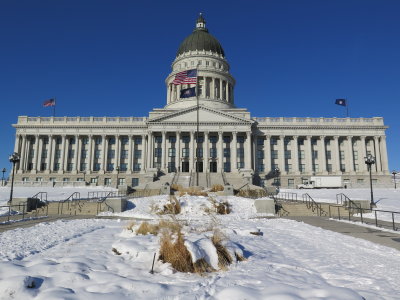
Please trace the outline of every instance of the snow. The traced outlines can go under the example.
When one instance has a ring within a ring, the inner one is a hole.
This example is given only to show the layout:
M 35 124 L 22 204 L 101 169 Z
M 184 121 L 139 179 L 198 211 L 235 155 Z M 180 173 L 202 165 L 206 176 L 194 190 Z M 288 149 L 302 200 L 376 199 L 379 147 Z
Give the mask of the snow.
M 156 207 L 161 208 L 168 200 L 167 195 L 135 199 L 130 202 L 129 210 L 119 215 L 141 218 L 155 224 L 161 219 L 172 219 L 182 224 L 185 241 L 193 261 L 203 258 L 217 271 L 201 275 L 176 272 L 171 266 L 156 259 L 153 274 L 149 272 L 152 266 L 154 254 L 158 257 L 160 236 L 150 235 L 136 235 L 135 230 L 142 221 L 136 220 L 132 229 L 126 229 L 131 220 L 105 219 L 77 220 L 61 220 L 50 223 L 46 222 L 27 228 L 20 228 L 0 233 L 0 299 L 225 299 L 363 299 L 396 299 L 400 293 L 400 251 L 291 220 L 258 218 L 252 200 L 234 197 L 216 197 L 216 201 L 229 201 L 233 212 L 228 215 L 217 215 L 210 212 L 211 202 L 205 197 L 186 196 L 178 198 L 183 211 L 174 218 L 158 214 Z M 235 262 L 223 270 L 219 269 L 215 248 L 209 239 L 218 230 L 224 238 L 222 243 L 234 257 L 234 252 L 247 259 Z M 400 205 L 396 205 L 397 190 L 378 190 L 376 194 L 378 203 L 390 205 L 399 210 Z M 309 194 L 314 198 L 330 199 L 332 191 L 318 190 Z M 351 198 L 368 196 L 368 190 L 346 190 L 346 194 Z

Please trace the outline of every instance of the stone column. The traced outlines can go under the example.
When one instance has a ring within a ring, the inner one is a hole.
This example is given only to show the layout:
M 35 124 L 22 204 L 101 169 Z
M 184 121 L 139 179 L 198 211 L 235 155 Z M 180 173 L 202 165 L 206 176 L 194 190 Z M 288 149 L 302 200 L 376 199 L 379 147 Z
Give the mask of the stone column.
M 204 168 L 203 166 L 204 172 L 208 172 L 209 170 L 209 133 L 210 132 L 206 131 L 204 133 L 204 143 L 205 147 L 204 152 L 203 158 L 204 156 Z
M 22 154 L 20 152 L 20 134 L 16 134 L 15 142 L 14 147 L 14 152 L 20 154 L 18 155 Z
M 41 155 L 39 155 L 39 148 L 42 148 L 38 146 L 41 140 L 39 135 L 35 135 L 35 145 L 33 161 L 33 171 L 36 172 L 40 171 L 40 161 Z
M 219 81 L 220 85 L 219 84 L 220 88 L 219 95 L 219 99 L 222 100 L 223 98 L 223 81 L 220 77 Z
M 79 135 L 75 135 L 75 139 L 74 160 L 74 171 L 76 175 L 79 171 L 78 157 L 79 155 Z
M 284 142 L 285 140 L 285 136 L 281 135 L 279 138 L 279 153 L 278 151 L 279 165 L 280 172 L 283 176 L 284 175 L 286 174 L 285 161 L 285 147 Z
M 181 132 L 177 131 L 176 134 L 176 143 L 177 147 L 176 152 L 176 166 L 177 172 L 180 172 L 181 170 Z
M 210 92 L 211 92 L 210 98 L 211 97 L 212 99 L 216 99 L 215 83 L 215 79 L 214 77 L 210 78 L 212 79 L 212 88 Z
M 295 174 L 299 174 L 299 164 L 298 151 L 299 153 L 298 146 L 298 136 L 293 136 L 293 141 L 292 150 L 293 154 L 292 159 L 292 169 L 294 173 Z
M 140 172 L 143 173 L 147 168 L 147 146 L 148 142 L 146 138 L 148 136 L 144 134 L 142 134 L 142 147 L 141 145 L 142 154 L 140 160 L 141 158 L 141 165 Z
M 88 138 L 88 144 L 89 142 L 88 149 L 88 157 L 87 169 L 89 172 L 90 174 L 93 170 L 93 164 L 92 160 L 93 156 L 93 135 L 89 135 Z
M 223 163 L 224 159 L 223 150 L 223 132 L 218 132 L 218 139 L 217 148 L 218 166 L 217 171 L 219 172 L 223 171 Z
M 167 84 L 167 104 L 169 104 L 171 100 L 170 98 L 171 92 L 170 94 L 171 84 Z
M 347 140 L 348 152 L 346 161 L 348 168 L 346 171 L 352 173 L 354 172 L 354 164 L 353 151 L 353 147 L 352 136 L 347 136 Z
M 76 141 L 77 145 L 78 145 L 77 150 L 76 157 L 77 155 L 77 164 L 76 169 L 78 173 L 81 171 L 81 161 L 82 145 L 82 138 L 79 137 L 81 136 L 76 136 L 78 137 Z
M 147 148 L 146 146 L 147 151 L 147 155 L 146 170 L 147 172 L 147 169 L 152 168 L 152 142 L 153 136 L 151 131 L 148 132 L 147 143 Z
M 325 136 L 320 136 L 320 146 L 319 165 L 319 169 L 322 174 L 327 174 L 326 169 L 327 162 L 326 157 L 325 140 Z
M 359 163 L 360 171 L 364 172 L 368 172 L 368 168 L 366 164 L 365 163 L 364 159 L 366 156 L 366 136 L 361 136 L 360 139 L 360 146 Z
M 333 162 L 332 171 L 335 173 L 339 173 L 341 172 L 340 169 L 339 144 L 339 136 L 334 136 L 333 139 L 333 145 L 332 152 Z
M 265 154 L 264 158 L 265 162 L 265 172 L 267 175 L 270 171 L 271 172 L 272 167 L 271 160 L 271 136 L 269 135 L 265 135 L 265 139 L 264 143 L 265 147 Z
M 235 131 L 233 132 L 232 133 L 231 151 L 231 164 L 232 162 L 231 171 L 233 172 L 237 172 L 237 132 Z
M 115 159 L 115 165 L 114 172 L 116 172 L 117 167 L 120 168 L 120 151 L 121 147 L 120 142 L 120 136 L 119 134 L 115 136 L 116 142 Z
M 305 160 L 306 164 L 305 165 L 305 169 L 306 173 L 312 173 L 313 171 L 312 165 L 313 165 L 312 147 L 311 142 L 312 136 L 306 136 L 305 145 Z
M 27 138 L 26 134 L 23 134 L 22 137 L 22 141 L 20 157 L 21 163 L 20 161 L 19 167 L 19 171 L 21 171 L 20 173 L 26 170 L 25 166 L 26 162 L 25 153 L 26 155 L 26 142 Z
M 64 133 L 62 136 L 61 153 L 61 160 L 60 167 L 58 173 L 63 173 L 64 170 L 65 172 L 65 168 L 64 166 L 65 162 L 65 158 L 66 140 L 66 136 Z
M 375 168 L 377 173 L 381 173 L 382 169 L 381 164 L 381 156 L 380 151 L 379 138 L 378 136 L 374 136 L 374 140 L 375 158 L 375 163 L 376 167 Z
M 104 174 L 105 173 L 107 169 L 106 166 L 107 158 L 106 154 L 107 144 L 107 139 L 106 135 L 103 134 L 101 137 L 102 139 L 102 151 L 101 149 L 102 155 L 102 160 L 100 172 Z
M 49 173 L 52 171 L 54 171 L 54 167 L 55 149 L 55 141 L 56 137 L 52 135 L 50 135 L 49 140 L 49 158 L 48 156 L 49 162 L 48 169 Z
M 245 169 L 251 169 L 251 132 L 246 132 L 246 147 L 244 155 L 245 155 Z
M 166 165 L 166 154 L 167 150 L 166 143 L 166 132 L 164 131 L 162 131 L 162 150 L 161 165 L 161 169 L 165 171 L 167 170 Z
M 384 174 L 388 174 L 389 172 L 388 160 L 386 142 L 386 136 L 381 136 L 380 139 L 381 152 L 382 162 L 382 171 Z
M 51 167 L 51 160 L 53 145 L 53 137 L 54 136 L 50 135 L 48 137 L 48 146 L 46 148 L 47 150 L 46 165 L 45 173 L 47 174 L 50 173 Z
M 130 174 L 132 173 L 133 155 L 133 137 L 132 135 L 128 135 L 129 142 L 128 147 L 128 160 L 127 169 L 127 173 Z
M 226 99 L 228 103 L 231 103 L 230 96 L 229 82 L 227 82 L 226 87 Z

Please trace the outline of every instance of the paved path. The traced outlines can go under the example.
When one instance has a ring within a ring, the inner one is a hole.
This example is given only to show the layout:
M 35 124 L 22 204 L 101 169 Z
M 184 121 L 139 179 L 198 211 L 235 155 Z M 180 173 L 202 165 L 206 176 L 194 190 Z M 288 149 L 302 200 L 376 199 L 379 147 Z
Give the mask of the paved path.
M 333 220 L 329 220 L 329 218 L 323 217 L 286 217 L 285 218 L 294 220 L 318 227 L 354 237 L 363 239 L 382 245 L 389 247 L 394 248 L 400 251 L 400 233 L 395 233 L 384 231 L 379 230 L 379 228 L 371 228 Z

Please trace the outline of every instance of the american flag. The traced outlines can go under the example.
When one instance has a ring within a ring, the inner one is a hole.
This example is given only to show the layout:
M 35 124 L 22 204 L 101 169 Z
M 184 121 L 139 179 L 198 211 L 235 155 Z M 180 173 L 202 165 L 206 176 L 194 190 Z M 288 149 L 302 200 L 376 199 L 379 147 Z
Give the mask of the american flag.
M 55 103 L 55 99 L 51 99 L 44 101 L 43 104 L 44 107 L 55 106 L 56 102 Z
M 188 70 L 180 72 L 175 75 L 175 79 L 173 80 L 173 84 L 177 85 L 184 84 L 196 84 L 197 82 L 197 69 L 190 69 L 192 70 Z

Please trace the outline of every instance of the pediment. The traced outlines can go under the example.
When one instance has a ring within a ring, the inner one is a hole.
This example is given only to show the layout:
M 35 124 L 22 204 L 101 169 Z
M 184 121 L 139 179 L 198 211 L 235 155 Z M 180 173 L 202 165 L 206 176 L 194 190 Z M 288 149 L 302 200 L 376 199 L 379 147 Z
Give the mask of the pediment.
M 202 106 L 199 106 L 199 123 L 229 123 L 248 124 L 252 124 L 254 121 L 247 119 L 228 113 L 206 107 Z M 191 123 L 197 121 L 197 108 L 198 107 L 194 106 L 189 108 L 157 117 L 153 119 L 148 120 L 148 123 L 152 124 L 157 123 Z

